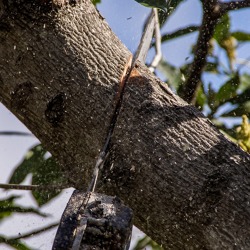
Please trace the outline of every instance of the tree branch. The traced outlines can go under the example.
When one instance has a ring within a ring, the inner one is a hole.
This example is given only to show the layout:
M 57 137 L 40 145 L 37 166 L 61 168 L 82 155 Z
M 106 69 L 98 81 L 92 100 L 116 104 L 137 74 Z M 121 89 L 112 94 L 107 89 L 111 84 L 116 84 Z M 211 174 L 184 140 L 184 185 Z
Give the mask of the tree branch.
M 222 14 L 217 7 L 219 2 L 215 1 L 205 0 L 207 1 L 202 1 L 203 5 L 203 17 L 195 50 L 193 63 L 191 65 L 189 70 L 187 79 L 182 88 L 181 88 L 179 93 L 181 97 L 189 103 L 194 104 L 196 99 L 197 92 L 199 88 L 201 81 L 201 76 L 204 68 L 206 64 L 206 59 L 209 49 L 209 42 L 212 37 L 217 23 Z
M 232 10 L 236 10 L 248 7 L 250 7 L 250 0 L 241 0 L 243 1 L 238 1 L 224 2 L 220 2 L 221 9 L 223 12 L 227 12 Z
M 199 31 L 200 26 L 192 25 L 190 26 L 188 26 L 184 28 L 182 28 L 171 33 L 169 33 L 162 35 L 162 37 L 161 41 L 164 42 L 184 35 L 189 34 L 192 32 Z M 153 46 L 155 46 L 155 43 L 153 43 Z
M 0 188 L 7 189 L 23 190 L 30 191 L 57 191 L 55 190 L 59 191 L 70 187 L 67 185 L 48 185 L 44 186 L 40 185 L 28 185 L 12 184 L 8 184 L 0 183 Z
M 20 249 L 21 247 L 24 247 L 24 244 L 23 246 L 19 245 L 22 244 L 20 240 L 26 238 L 31 237 L 33 236 L 44 232 L 58 226 L 59 223 L 55 223 L 53 224 L 52 224 L 43 228 L 27 233 L 26 234 L 15 237 L 8 238 L 3 235 L 0 235 L 0 243 L 3 243 L 8 244 L 14 247 L 16 246 L 17 247 Z M 25 248 L 21 248 L 23 249 Z
M 33 208 L 29 208 L 17 206 L 12 206 L 10 207 L 1 207 L 1 212 L 4 212 L 9 213 L 7 212 L 16 213 L 33 213 L 40 216 L 45 217 L 49 216 L 47 215 L 49 214 L 42 213 L 37 210 L 38 209 Z
M 38 234 L 42 233 L 48 230 L 53 229 L 53 228 L 58 226 L 59 224 L 59 222 L 55 222 L 57 223 L 54 223 L 45 227 L 46 228 L 42 228 L 28 233 L 15 237 L 11 238 L 11 240 L 17 240 L 31 237 Z
M 30 133 L 25 132 L 13 131 L 0 131 L 0 136 L 34 136 Z
M 202 1 L 203 5 L 203 17 L 195 50 L 193 63 L 191 65 L 188 74 L 187 80 L 184 84 L 179 93 L 181 97 L 189 103 L 195 104 L 197 92 L 200 86 L 201 80 L 201 76 L 204 68 L 206 64 L 206 59 L 209 49 L 209 41 L 213 36 L 216 25 L 221 17 L 227 12 L 231 10 L 243 8 L 250 6 L 250 1 L 242 1 L 222 3 L 217 0 L 206 0 Z

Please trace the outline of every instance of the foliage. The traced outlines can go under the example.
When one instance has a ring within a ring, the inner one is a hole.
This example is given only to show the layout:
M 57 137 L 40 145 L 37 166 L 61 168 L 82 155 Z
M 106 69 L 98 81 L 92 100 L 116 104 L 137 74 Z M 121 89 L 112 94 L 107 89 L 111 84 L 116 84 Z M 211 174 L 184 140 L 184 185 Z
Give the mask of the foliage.
M 21 240 L 17 239 L 9 239 L 4 236 L 0 235 L 0 243 L 4 243 L 18 250 L 31 250 L 30 248 L 21 242 Z
M 20 206 L 15 205 L 14 202 L 17 199 L 21 197 L 19 196 L 10 196 L 10 197 L 4 200 L 0 200 L 0 220 L 2 220 L 2 219 L 10 216 L 14 213 L 33 213 L 39 215 L 43 217 L 46 217 L 46 214 L 42 213 L 37 209 L 33 208 L 26 208 L 19 205 Z
M 63 176 L 58 166 L 52 157 L 48 156 L 48 152 L 39 144 L 30 149 L 26 154 L 22 162 L 15 168 L 9 181 L 9 183 L 14 184 L 14 183 L 18 184 L 22 182 L 27 176 L 27 175 L 32 174 L 32 184 L 46 186 L 46 185 L 59 184 L 63 182 Z M 21 196 L 11 196 L 3 200 L 0 200 L 0 224 L 3 219 L 6 219 L 13 215 L 13 213 L 22 213 L 24 214 L 29 213 L 35 214 L 39 216 L 46 217 L 47 215 L 43 213 L 38 209 L 31 207 L 25 207 L 15 204 L 15 201 Z M 50 201 L 53 197 L 57 196 L 61 192 L 52 190 L 50 191 L 32 191 L 32 194 L 39 206 L 43 205 Z M 30 250 L 30 248 L 21 242 L 21 236 L 9 238 L 4 235 L 0 235 L 0 243 L 4 243 L 16 249 L 21 250 Z M 36 234 L 36 230 L 30 234 L 32 235 Z M 38 230 L 39 234 L 42 230 Z
M 47 215 L 43 213 L 42 213 L 37 209 L 29 207 L 24 207 L 15 204 L 15 200 L 21 197 L 19 196 L 14 196 L 14 195 L 2 200 L 0 200 L 0 223 L 5 219 L 6 219 L 13 215 L 13 213 L 19 213 L 28 214 L 32 213 L 37 215 L 39 216 L 46 217 Z M 30 248 L 21 242 L 21 241 L 20 237 L 17 237 L 9 238 L 4 235 L 0 235 L 0 243 L 4 243 L 18 250 L 30 250 Z
M 52 157 L 47 157 L 48 153 L 40 144 L 35 146 L 28 151 L 23 161 L 15 168 L 11 177 L 8 183 L 12 183 L 18 184 L 22 182 L 28 176 L 26 175 L 32 174 L 32 184 L 44 186 L 49 185 L 55 184 L 59 185 L 59 184 L 64 182 L 63 175 L 59 167 L 55 161 Z M 32 191 L 32 194 L 39 206 L 44 205 L 61 192 L 53 189 L 49 191 Z
M 147 7 L 156 8 L 158 8 L 164 11 L 167 11 L 168 7 L 168 1 L 164 0 L 134 0 L 141 4 Z
M 250 152 L 250 125 L 248 119 L 249 118 L 245 115 L 243 115 L 242 118 L 242 122 L 241 126 L 236 129 L 237 135 L 237 141 L 238 143 L 245 151 Z
M 162 250 L 164 249 L 160 246 L 149 237 L 148 236 L 144 236 L 143 238 L 138 241 L 136 245 L 133 249 L 134 250 L 139 250 L 146 249 L 146 247 L 151 247 L 152 250 Z

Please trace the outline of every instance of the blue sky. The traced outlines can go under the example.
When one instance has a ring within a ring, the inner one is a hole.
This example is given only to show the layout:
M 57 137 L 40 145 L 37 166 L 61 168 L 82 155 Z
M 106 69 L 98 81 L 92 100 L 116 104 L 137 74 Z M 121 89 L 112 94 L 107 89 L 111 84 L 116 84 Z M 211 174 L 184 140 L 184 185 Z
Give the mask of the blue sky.
M 150 9 L 141 5 L 133 0 L 117 0 L 113 1 L 109 0 L 102 0 L 102 4 L 98 5 L 98 8 L 100 12 L 107 21 L 114 32 L 128 48 L 128 49 L 134 53 L 139 43 L 142 32 L 142 27 L 150 11 Z M 162 33 L 174 31 L 182 27 L 185 27 L 189 25 L 198 25 L 201 21 L 201 9 L 199 1 L 193 0 L 189 0 L 183 2 L 178 9 L 169 20 L 163 28 Z M 167 58 L 171 58 L 174 65 L 179 66 L 183 64 L 185 59 L 189 54 L 191 44 L 195 42 L 197 34 L 192 34 L 176 40 L 163 44 L 164 56 Z

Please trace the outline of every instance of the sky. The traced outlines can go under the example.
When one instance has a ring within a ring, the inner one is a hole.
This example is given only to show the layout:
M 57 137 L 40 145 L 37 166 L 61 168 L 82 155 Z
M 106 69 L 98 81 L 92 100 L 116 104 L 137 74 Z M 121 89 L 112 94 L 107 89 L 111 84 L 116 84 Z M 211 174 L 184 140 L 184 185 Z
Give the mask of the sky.
M 102 0 L 102 4 L 98 5 L 99 11 L 109 24 L 112 29 L 124 44 L 134 53 L 139 43 L 142 32 L 142 27 L 148 14 L 150 9 L 142 6 L 133 0 Z M 58 221 L 72 192 L 72 189 L 68 189 L 59 197 L 42 208 L 42 211 L 53 215 L 47 219 L 42 219 L 36 216 L 21 216 L 17 215 L 13 216 L 11 220 L 7 220 L 0 224 L 0 234 L 15 235 L 20 232 L 24 233 L 32 230 L 37 227 L 39 228 L 52 222 Z M 10 175 L 13 170 L 22 159 L 29 148 L 40 142 L 34 137 L 0 136 L 0 168 L 1 172 L 0 179 L 0 183 L 7 183 Z M 198 25 L 201 21 L 201 10 L 200 1 L 196 0 L 185 0 L 163 28 L 162 33 L 174 31 L 176 29 L 190 25 Z M 184 63 L 190 52 L 190 47 L 195 41 L 198 33 L 194 33 L 167 43 L 162 46 L 164 58 L 169 59 L 173 65 L 180 66 Z M 19 131 L 28 132 L 28 129 L 19 121 L 0 103 L 0 131 Z M 56 230 L 52 230 L 47 234 L 42 234 L 27 241 L 29 245 L 41 250 L 45 250 L 50 249 L 53 242 L 53 238 L 55 234 Z M 250 31 L 250 25 L 249 10 L 241 10 L 232 15 L 233 19 L 232 26 L 232 30 L 241 30 Z M 6 198 L 14 193 L 23 196 L 18 200 L 18 204 L 36 206 L 34 201 L 28 192 L 22 191 L 0 191 L 0 199 Z M 245 58 L 248 53 L 250 57 L 250 49 L 248 45 L 238 50 L 239 57 Z M 3 245 L 0 245 L 0 249 L 5 250 L 10 249 Z M 153 56 L 153 51 L 149 51 L 149 58 Z M 26 179 L 25 183 L 29 183 L 31 176 Z M 214 81 L 219 81 L 215 77 Z

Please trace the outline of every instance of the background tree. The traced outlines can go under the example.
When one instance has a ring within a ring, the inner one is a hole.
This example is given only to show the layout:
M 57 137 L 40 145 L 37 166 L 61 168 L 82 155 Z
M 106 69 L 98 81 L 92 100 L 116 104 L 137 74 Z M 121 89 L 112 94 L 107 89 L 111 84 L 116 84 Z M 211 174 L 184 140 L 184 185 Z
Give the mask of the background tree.
M 159 69 L 166 74 L 167 78 L 173 89 L 188 101 L 191 101 L 207 114 L 218 126 L 232 136 L 236 138 L 237 130 L 227 129 L 228 123 L 222 122 L 218 119 L 221 116 L 227 116 L 238 117 L 244 114 L 248 114 L 248 93 L 249 89 L 248 78 L 248 71 L 242 66 L 238 67 L 235 63 L 237 59 L 235 55 L 237 40 L 241 43 L 246 43 L 249 39 L 249 34 L 240 31 L 232 32 L 230 29 L 230 16 L 226 14 L 229 10 L 246 7 L 249 5 L 248 1 L 233 2 L 227 3 L 220 3 L 216 1 L 203 1 L 203 19 L 197 44 L 194 49 L 194 60 L 192 64 L 188 63 L 179 69 L 173 66 L 164 59 L 159 66 Z M 39 146 L 31 149 L 31 156 L 22 163 L 17 169 L 12 177 L 11 182 L 20 183 L 28 173 L 33 173 L 33 183 L 41 185 L 47 184 L 62 183 L 62 174 L 57 172 L 55 163 L 49 158 L 45 157 L 45 151 Z M 211 169 L 210 179 L 207 183 L 205 193 L 218 197 L 211 200 L 215 205 L 220 192 L 223 192 L 229 178 L 225 173 L 221 174 L 219 169 L 215 174 Z M 20 89 L 16 88 L 14 94 L 16 101 L 12 104 L 14 107 L 12 111 L 18 113 L 20 112 L 18 108 L 24 109 L 27 101 L 25 94 L 30 90 L 30 83 L 26 82 Z M 204 83 L 201 77 L 201 73 L 203 69 L 207 72 L 214 72 L 226 79 L 224 84 L 219 87 Z M 182 28 L 171 34 L 163 34 L 163 43 L 191 32 L 197 31 L 198 27 L 194 26 Z M 239 143 L 244 146 L 244 149 L 248 150 L 248 125 L 245 118 L 242 127 L 238 129 L 239 139 Z M 225 50 L 228 61 L 228 66 L 221 65 L 221 58 L 212 49 L 213 47 Z M 161 21 L 163 25 L 181 1 L 173 1 L 170 12 L 166 13 L 161 12 Z M 34 196 L 39 204 L 42 205 L 48 201 L 48 195 L 40 192 L 33 192 Z M 48 104 L 48 106 L 56 103 L 59 107 L 64 105 L 65 99 L 64 95 L 60 93 Z M 47 118 L 51 123 L 60 123 L 60 117 L 56 112 L 56 117 L 50 112 Z M 205 211 L 210 208 L 205 202 L 209 202 L 206 194 L 201 204 L 205 204 L 206 208 L 203 212 L 209 217 L 210 211 Z M 2 38 L 8 33 L 8 26 L 3 22 L 1 26 Z M 217 112 L 226 104 L 230 104 L 219 117 Z M 4 102 L 8 103 L 8 97 L 3 92 L 2 97 Z M 149 96 L 145 94 L 142 102 L 148 100 Z M 14 198 L 6 201 L 11 205 Z M 184 152 L 189 149 L 187 145 L 183 148 Z M 53 197 L 57 193 L 53 192 L 49 197 Z M 155 236 L 151 229 L 146 230 Z M 151 107 L 148 102 L 144 108 Z M 195 225 L 199 225 L 199 218 L 198 218 Z M 216 43 L 212 41 L 213 33 Z M 236 154 L 243 156 L 235 149 Z M 216 187 L 211 190 L 210 184 Z M 149 109 L 150 113 L 154 113 L 154 110 Z M 58 158 L 60 163 L 65 160 Z M 22 60 L 22 58 L 17 58 L 17 62 Z M 3 63 L 0 70 L 4 70 Z M 167 242 L 162 238 L 163 244 Z M 191 244 L 197 243 L 195 239 Z M 220 243 L 210 242 L 215 245 Z M 241 236 L 244 238 L 244 231 Z M 43 171 L 45 166 L 47 171 Z M 12 242 L 19 239 L 15 238 Z M 219 147 L 221 151 L 223 147 Z M 186 211 L 190 215 L 190 211 Z M 36 163 L 35 165 L 30 162 Z

